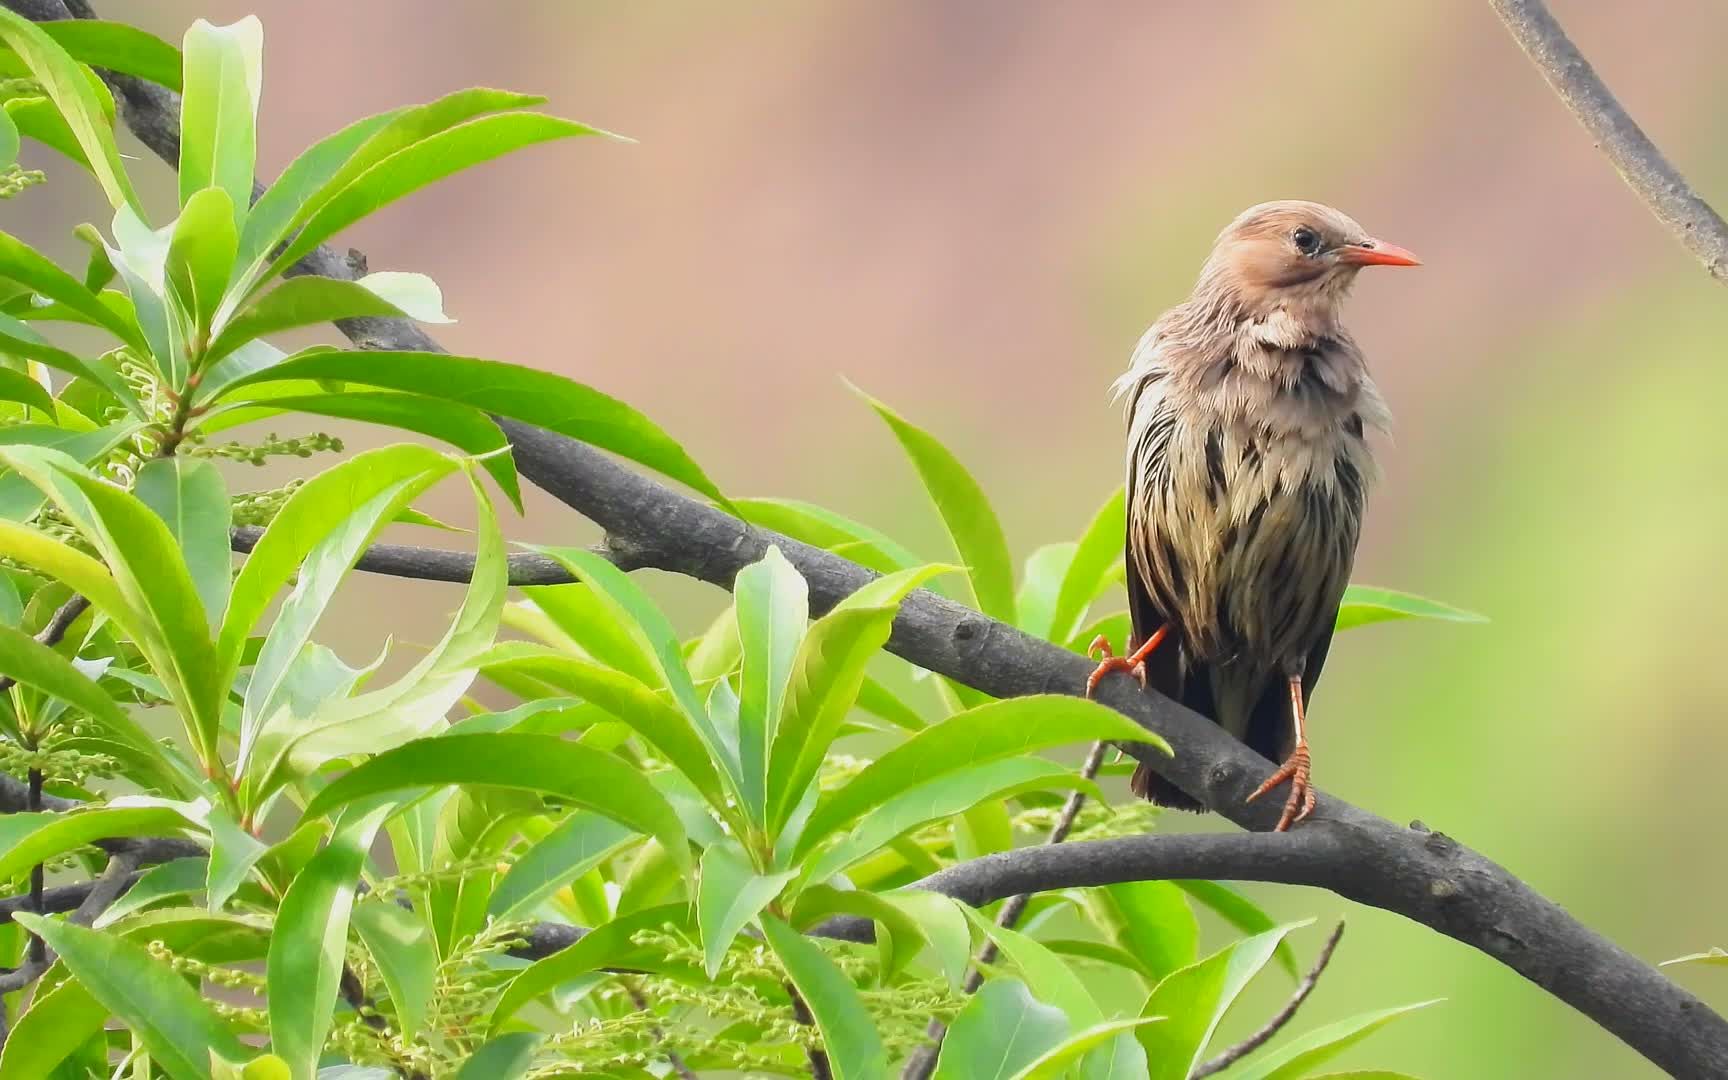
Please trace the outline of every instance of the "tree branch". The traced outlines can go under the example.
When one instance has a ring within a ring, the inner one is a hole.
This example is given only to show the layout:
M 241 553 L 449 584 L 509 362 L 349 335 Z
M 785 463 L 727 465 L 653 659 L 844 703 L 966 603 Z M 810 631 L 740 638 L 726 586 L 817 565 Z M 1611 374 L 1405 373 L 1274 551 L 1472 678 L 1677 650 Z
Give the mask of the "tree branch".
M 1692 187 L 1623 108 L 1541 0 L 1489 0 L 1495 12 L 1558 97 L 1586 129 L 1629 187 L 1715 278 L 1728 284 L 1728 224 Z
M 364 551 L 355 568 L 384 575 L 431 581 L 468 582 L 471 578 L 476 558 L 473 553 L 395 544 L 375 544 Z M 572 574 L 552 558 L 535 553 L 513 553 L 508 556 L 510 584 L 515 586 L 565 584 L 576 580 Z M 250 553 L 265 530 L 255 526 L 242 526 L 231 529 L 231 547 L 235 552 Z
M 1313 966 L 1284 1006 L 1263 1026 L 1245 1039 L 1197 1067 L 1190 1074 L 1187 1080 L 1199 1080 L 1223 1071 L 1268 1042 L 1294 1017 L 1297 1011 L 1316 986 L 1320 977 L 1328 965 L 1344 931 L 1345 925 L 1341 920 L 1325 942 Z
M 1401 827 L 1325 794 L 1310 822 L 1290 834 L 1147 838 L 1022 849 L 989 871 L 1014 885 L 999 897 L 1049 887 L 1056 870 L 1105 846 L 1142 840 L 1185 841 L 1192 865 L 1170 876 L 1283 880 L 1327 888 L 1347 898 L 1404 915 L 1493 956 L 1598 1022 L 1662 1068 L 1682 1077 L 1728 1076 L 1728 1022 L 1652 968 L 1583 926 L 1501 867 L 1438 832 Z M 499 419 L 524 477 L 603 527 L 611 557 L 625 568 L 656 567 L 729 587 L 738 571 L 777 544 L 809 582 L 813 612 L 823 612 L 876 575 L 839 556 L 747 524 L 629 471 L 589 446 L 513 421 Z M 888 648 L 913 663 L 999 698 L 1042 692 L 1079 693 L 1091 666 L 1084 658 L 922 590 L 907 597 Z M 1208 720 L 1157 694 L 1140 692 L 1130 679 L 1114 678 L 1100 687 L 1099 700 L 1167 739 L 1179 752 L 1167 761 L 1143 743 L 1124 746 L 1204 804 L 1247 829 L 1269 831 L 1279 811 L 1268 804 L 1242 802 L 1272 766 Z M 1596 113 L 1627 146 L 1627 176 L 1641 194 L 1671 184 L 1657 214 L 1682 234 L 1715 274 L 1728 265 L 1728 256 L 1710 241 L 1723 226 L 1674 174 L 1624 116 L 1605 91 L 1572 49 L 1554 62 L 1571 71 L 1564 85 L 1597 85 Z M 174 97 L 126 76 L 111 75 L 126 123 L 151 148 L 174 165 L 179 121 Z M 355 319 L 337 325 L 360 348 L 443 350 L 422 329 L 403 320 Z M 352 280 L 365 263 L 322 246 L 294 270 Z M 1523 18 L 1539 41 L 1553 21 L 1536 19 L 1540 4 L 1494 0 L 1516 34 Z M 1125 880 L 1119 868 L 1092 866 L 1071 885 Z M 946 871 L 982 880 L 992 857 Z M 5 0 L 14 9 L 65 8 L 61 0 Z M 1223 854 L 1245 845 L 1259 858 L 1250 867 L 1232 863 Z

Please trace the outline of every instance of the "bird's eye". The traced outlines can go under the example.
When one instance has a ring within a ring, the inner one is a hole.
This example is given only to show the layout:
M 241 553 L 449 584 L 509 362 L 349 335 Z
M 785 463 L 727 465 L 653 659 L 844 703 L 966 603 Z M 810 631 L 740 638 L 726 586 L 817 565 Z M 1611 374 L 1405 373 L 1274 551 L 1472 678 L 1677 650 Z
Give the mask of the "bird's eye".
M 1313 256 L 1319 252 L 1321 245 L 1321 240 L 1316 231 L 1304 226 L 1296 229 L 1292 235 L 1292 240 L 1298 251 L 1307 256 Z

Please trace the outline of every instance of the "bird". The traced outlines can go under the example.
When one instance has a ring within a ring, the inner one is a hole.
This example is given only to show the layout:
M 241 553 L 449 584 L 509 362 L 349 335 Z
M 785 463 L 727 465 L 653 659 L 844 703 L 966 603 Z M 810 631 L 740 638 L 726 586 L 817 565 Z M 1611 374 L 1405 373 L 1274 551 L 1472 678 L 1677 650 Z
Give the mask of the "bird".
M 1287 782 L 1290 790 L 1275 830 L 1285 831 L 1309 817 L 1315 806 L 1305 712 L 1325 661 L 1360 535 L 1367 491 L 1377 475 L 1369 437 L 1389 430 L 1390 414 L 1355 341 L 1341 323 L 1340 308 L 1362 268 L 1420 266 L 1411 251 L 1372 237 L 1352 218 L 1326 204 L 1283 199 L 1249 207 L 1220 233 L 1189 297 L 1160 316 L 1139 342 L 1114 390 L 1127 412 L 1126 577 L 1132 635 L 1121 657 L 1102 634 L 1090 647 L 1100 662 L 1086 684 L 1089 697 L 1111 672 L 1124 672 L 1215 722 L 1279 767 L 1248 799 L 1252 802 Z M 1165 807 L 1203 810 L 1201 803 L 1141 763 L 1130 780 L 1133 793 Z

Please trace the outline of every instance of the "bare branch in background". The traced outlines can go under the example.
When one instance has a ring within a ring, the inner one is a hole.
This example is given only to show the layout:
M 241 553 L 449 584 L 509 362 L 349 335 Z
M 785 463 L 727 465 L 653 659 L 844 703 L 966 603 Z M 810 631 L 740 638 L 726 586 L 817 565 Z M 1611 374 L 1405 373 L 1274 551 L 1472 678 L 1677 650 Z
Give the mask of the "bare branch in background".
M 474 553 L 394 544 L 374 544 L 362 554 L 356 569 L 383 575 L 423 580 L 466 583 L 471 578 L 475 562 Z M 512 586 L 574 583 L 575 578 L 564 566 L 549 557 L 533 553 L 512 553 L 508 556 L 509 582 Z M 249 553 L 256 545 L 264 530 L 254 526 L 241 526 L 231 530 L 231 547 L 235 552 Z
M 1541 0 L 1489 0 L 1493 9 L 1560 99 L 1586 129 L 1628 185 L 1715 279 L 1728 283 L 1728 224 L 1693 188 L 1624 109 Z
M 1265 1044 L 1293 1019 L 1297 1011 L 1316 986 L 1320 977 L 1327 967 L 1344 931 L 1345 925 L 1341 920 L 1329 936 L 1312 967 L 1283 1007 L 1263 1026 L 1245 1039 L 1197 1067 L 1190 1074 L 1187 1080 L 1199 1080 L 1223 1071 Z
M 1322 795 L 1314 819 L 1291 834 L 1269 835 L 1278 808 L 1243 801 L 1272 766 L 1208 720 L 1124 678 L 1103 683 L 1097 698 L 1176 746 L 1175 759 L 1165 759 L 1144 743 L 1123 746 L 1215 811 L 1254 833 L 1232 835 L 1152 836 L 1022 849 L 947 868 L 925 884 L 977 904 L 1019 893 L 1137 879 L 1120 861 L 1134 856 L 1159 867 L 1151 876 L 1280 881 L 1326 888 L 1346 898 L 1404 915 L 1494 957 L 1587 1015 L 1670 1073 L 1689 1077 L 1728 1076 L 1728 1022 L 1649 966 L 1582 925 L 1498 865 L 1436 831 L 1401 827 L 1333 797 Z M 821 614 L 876 575 L 842 557 L 755 527 L 622 467 L 592 447 L 519 423 L 500 419 L 522 475 L 602 527 L 608 556 L 625 568 L 654 567 L 730 587 L 738 571 L 776 544 L 809 582 L 812 610 Z M 911 662 L 998 697 L 1047 692 L 1079 694 L 1092 667 L 1084 658 L 923 590 L 907 598 L 888 648 Z M 1515 33 L 1528 30 L 1539 65 L 1549 56 L 1562 88 L 1596 89 L 1577 98 L 1587 127 L 1601 123 L 1605 145 L 1632 184 L 1719 277 L 1728 272 L 1728 231 L 1651 147 L 1573 50 L 1551 51 L 1564 37 L 1539 3 L 1494 0 Z M 126 123 L 150 149 L 175 165 L 178 136 L 177 97 L 134 78 L 109 74 Z M 337 324 L 357 347 L 443 351 L 419 326 L 398 319 L 353 319 Z M 350 280 L 363 273 L 365 257 L 320 247 L 294 270 Z M 4 0 L 27 14 L 66 12 L 63 0 Z M 580 930 L 546 928 L 544 943 L 575 941 Z

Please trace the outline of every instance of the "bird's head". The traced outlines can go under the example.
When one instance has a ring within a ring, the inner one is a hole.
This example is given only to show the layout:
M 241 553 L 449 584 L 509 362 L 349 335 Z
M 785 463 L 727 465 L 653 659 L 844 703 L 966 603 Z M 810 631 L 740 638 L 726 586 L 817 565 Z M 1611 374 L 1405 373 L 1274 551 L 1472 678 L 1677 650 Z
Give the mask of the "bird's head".
M 1367 266 L 1417 266 L 1421 262 L 1408 250 L 1372 237 L 1353 219 L 1329 206 L 1300 199 L 1262 203 L 1246 210 L 1219 235 L 1202 276 L 1203 285 L 1227 291 L 1245 309 L 1257 311 L 1303 301 L 1329 306 L 1341 299 L 1359 270 Z

